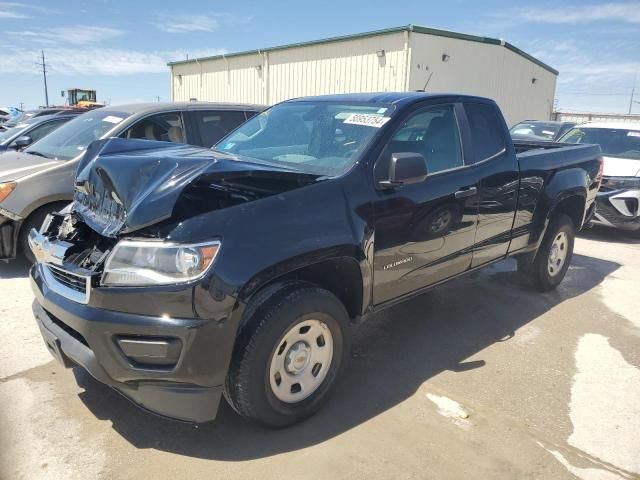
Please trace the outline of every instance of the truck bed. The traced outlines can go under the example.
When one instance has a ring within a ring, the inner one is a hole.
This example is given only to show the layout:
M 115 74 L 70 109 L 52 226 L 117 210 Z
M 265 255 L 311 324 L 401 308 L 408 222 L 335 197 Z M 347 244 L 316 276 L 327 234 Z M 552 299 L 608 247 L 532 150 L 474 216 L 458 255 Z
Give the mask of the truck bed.
M 521 171 L 527 170 L 546 169 L 552 170 L 572 165 L 575 166 L 592 162 L 597 162 L 601 156 L 601 151 L 599 145 L 583 144 L 571 144 L 552 142 L 530 142 L 514 141 L 514 146 L 516 151 L 516 155 Z

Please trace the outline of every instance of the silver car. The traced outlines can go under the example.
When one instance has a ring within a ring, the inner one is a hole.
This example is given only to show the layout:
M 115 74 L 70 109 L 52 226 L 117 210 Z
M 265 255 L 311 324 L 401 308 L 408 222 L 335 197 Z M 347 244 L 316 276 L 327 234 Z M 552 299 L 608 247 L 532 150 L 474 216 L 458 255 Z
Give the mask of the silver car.
M 261 106 L 222 104 L 198 102 L 158 103 L 125 105 L 101 108 L 82 114 L 20 152 L 7 152 L 0 155 L 0 260 L 12 259 L 20 252 L 33 261 L 32 253 L 28 247 L 27 235 L 31 228 L 39 228 L 48 213 L 60 210 L 73 199 L 73 180 L 77 165 L 88 146 L 95 140 L 112 137 L 143 139 L 196 145 L 210 147 L 229 132 L 265 108 Z

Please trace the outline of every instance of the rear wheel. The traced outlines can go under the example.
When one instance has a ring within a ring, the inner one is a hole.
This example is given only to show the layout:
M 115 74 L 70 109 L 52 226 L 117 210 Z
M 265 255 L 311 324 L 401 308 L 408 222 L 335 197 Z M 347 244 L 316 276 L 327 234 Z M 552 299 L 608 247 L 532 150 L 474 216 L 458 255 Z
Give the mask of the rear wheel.
M 326 400 L 339 373 L 347 361 L 350 338 L 350 325 L 348 315 L 342 303 L 328 291 L 310 286 L 292 285 L 277 292 L 253 311 L 236 348 L 226 383 L 225 396 L 234 409 L 240 414 L 265 425 L 273 427 L 283 427 L 309 416 L 319 409 Z
M 521 262 L 518 266 L 520 272 L 524 274 L 532 283 L 535 288 L 541 291 L 548 291 L 556 288 L 561 282 L 565 276 L 572 258 L 575 236 L 575 228 L 571 218 L 564 214 L 558 214 L 551 222 L 533 262 L 529 263 Z

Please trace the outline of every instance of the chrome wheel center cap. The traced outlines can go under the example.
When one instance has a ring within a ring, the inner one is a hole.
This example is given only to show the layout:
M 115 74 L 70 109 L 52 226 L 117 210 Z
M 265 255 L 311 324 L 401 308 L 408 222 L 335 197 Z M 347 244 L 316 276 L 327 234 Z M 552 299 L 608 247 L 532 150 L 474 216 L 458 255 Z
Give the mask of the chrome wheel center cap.
M 285 361 L 285 367 L 287 371 L 292 374 L 300 374 L 308 366 L 310 359 L 310 348 L 304 341 L 298 341 L 291 347 L 287 353 Z

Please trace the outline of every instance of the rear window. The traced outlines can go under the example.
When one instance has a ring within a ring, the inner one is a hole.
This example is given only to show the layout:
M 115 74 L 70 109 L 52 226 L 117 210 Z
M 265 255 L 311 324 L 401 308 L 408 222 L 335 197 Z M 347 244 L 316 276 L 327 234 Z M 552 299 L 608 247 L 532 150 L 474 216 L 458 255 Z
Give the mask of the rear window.
M 464 106 L 468 120 L 470 129 L 473 148 L 473 162 L 476 163 L 487 159 L 501 152 L 505 149 L 505 144 L 502 123 L 496 111 L 495 107 L 489 104 L 475 103 L 466 103 Z

